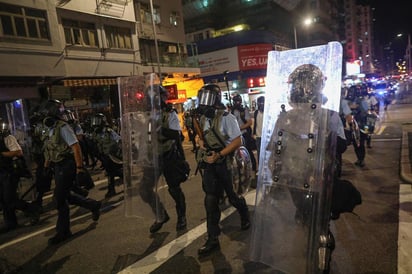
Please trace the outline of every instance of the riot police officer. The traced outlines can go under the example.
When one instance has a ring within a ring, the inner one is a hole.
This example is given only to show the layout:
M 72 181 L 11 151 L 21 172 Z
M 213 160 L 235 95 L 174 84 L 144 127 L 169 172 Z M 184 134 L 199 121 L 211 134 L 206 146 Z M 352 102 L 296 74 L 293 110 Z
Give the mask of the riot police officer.
M 123 174 L 121 158 L 121 148 L 120 141 L 121 137 L 108 125 L 106 117 L 103 113 L 96 113 L 91 119 L 91 125 L 94 130 L 93 139 L 96 143 L 98 152 L 98 156 L 103 166 L 106 171 L 108 178 L 108 190 L 104 197 L 108 198 L 112 197 L 116 195 L 115 186 L 115 177 L 123 178 Z
M 203 171 L 202 183 L 202 187 L 205 194 L 204 202 L 207 218 L 207 228 L 208 238 L 206 242 L 198 251 L 199 256 L 207 255 L 216 250 L 220 249 L 218 237 L 221 231 L 219 225 L 221 214 L 221 210 L 219 206 L 219 200 L 224 190 L 231 204 L 236 208 L 240 215 L 241 221 L 241 229 L 245 230 L 250 227 L 249 212 L 245 199 L 234 192 L 230 165 L 231 163 L 231 156 L 241 145 L 241 132 L 235 116 L 225 110 L 225 106 L 221 102 L 221 90 L 216 84 L 207 84 L 198 92 L 199 102 L 199 112 L 201 113 L 199 129 L 199 150 L 197 156 L 200 166 Z
M 44 167 L 46 171 L 52 162 L 54 167 L 54 177 L 55 181 L 54 198 L 57 204 L 58 215 L 56 227 L 56 233 L 53 237 L 49 239 L 49 244 L 57 244 L 64 241 L 72 236 L 70 228 L 70 212 L 69 203 L 89 209 L 91 211 L 93 220 L 96 221 L 100 218 L 100 212 L 101 202 L 71 192 L 75 181 L 82 181 L 85 175 L 85 170 L 83 166 L 82 153 L 79 143 L 72 129 L 66 122 L 61 119 L 64 108 L 62 103 L 57 100 L 49 100 L 42 112 L 45 116 L 44 123 L 49 129 L 49 137 L 46 142 L 45 157 Z
M 251 159 L 252 165 L 252 170 L 256 172 L 257 168 L 257 164 L 256 159 L 252 150 L 256 150 L 256 141 L 257 140 L 253 139 L 251 126 L 253 124 L 248 107 L 242 105 L 242 96 L 238 94 L 233 97 L 233 105 L 231 111 L 236 118 L 238 122 L 243 137 L 244 145 L 247 149 L 249 153 Z
M 32 224 L 38 223 L 39 217 L 39 211 L 35 204 L 31 204 L 18 198 L 17 189 L 19 179 L 18 174 L 14 174 L 12 164 L 13 158 L 23 157 L 23 152 L 21 147 L 14 136 L 10 134 L 8 124 L 0 118 L 0 202 L 2 207 L 5 225 L 0 232 L 6 232 L 15 229 L 17 225 L 16 209 L 21 210 L 31 217 Z
M 158 120 L 159 125 L 155 126 L 161 130 L 158 134 L 158 149 L 157 153 L 159 158 L 160 168 L 160 174 L 164 175 L 168 187 L 168 191 L 175 203 L 177 217 L 176 230 L 179 231 L 186 229 L 187 225 L 186 214 L 186 207 L 185 196 L 181 188 L 181 183 L 187 179 L 186 174 L 182 174 L 182 171 L 178 168 L 178 164 L 186 160 L 181 142 L 181 128 L 177 113 L 167 102 L 168 92 L 163 86 L 155 84 L 149 87 L 154 93 L 160 95 L 160 105 L 154 107 L 160 110 L 160 116 Z M 152 210 L 158 212 L 156 220 L 150 227 L 150 232 L 154 233 L 160 230 L 165 223 L 169 221 L 170 217 L 159 198 L 157 193 L 153 189 L 159 178 L 156 178 L 153 168 L 147 168 L 144 172 L 144 178 L 141 186 L 139 190 L 142 198 L 145 202 L 150 204 Z M 159 201 L 156 205 L 155 201 Z

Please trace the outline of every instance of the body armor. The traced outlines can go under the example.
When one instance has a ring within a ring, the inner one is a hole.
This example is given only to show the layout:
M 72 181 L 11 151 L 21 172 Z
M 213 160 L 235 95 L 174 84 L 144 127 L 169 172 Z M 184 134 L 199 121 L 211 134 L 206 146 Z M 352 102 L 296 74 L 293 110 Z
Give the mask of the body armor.
M 60 132 L 61 128 L 66 125 L 68 125 L 64 122 L 59 120 L 60 121 L 57 121 L 52 135 L 48 140 L 46 144 L 46 159 L 47 159 L 52 162 L 57 163 L 67 158 L 72 155 L 72 150 L 65 142 L 62 138 Z

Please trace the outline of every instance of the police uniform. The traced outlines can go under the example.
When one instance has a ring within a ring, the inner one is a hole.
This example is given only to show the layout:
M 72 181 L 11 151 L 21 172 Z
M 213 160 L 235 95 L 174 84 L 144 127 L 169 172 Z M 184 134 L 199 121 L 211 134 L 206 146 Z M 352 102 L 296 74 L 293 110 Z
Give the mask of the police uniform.
M 241 105 L 242 100 L 239 94 L 233 98 L 233 99 L 235 103 L 232 109 L 232 114 L 235 116 L 240 128 L 241 128 L 247 123 L 251 120 L 250 114 L 248 108 Z M 252 131 L 250 127 L 249 125 L 249 127 L 241 129 L 241 132 L 244 140 L 245 146 L 247 149 L 249 153 L 252 164 L 252 170 L 255 171 L 257 170 L 257 166 L 253 151 L 253 146 L 256 145 L 251 143 L 256 141 L 252 139 Z
M 101 202 L 70 192 L 73 186 L 78 172 L 82 172 L 83 166 L 76 166 L 73 146 L 77 145 L 79 150 L 79 156 L 81 159 L 81 153 L 77 138 L 72 129 L 67 123 L 58 119 L 50 129 L 49 137 L 46 143 L 45 160 L 45 167 L 47 168 L 51 162 L 54 166 L 54 175 L 55 181 L 54 198 L 57 204 L 58 215 L 56 227 L 57 234 L 53 237 L 49 239 L 49 244 L 56 244 L 63 241 L 71 236 L 70 223 L 70 211 L 69 204 L 77 205 L 89 209 L 92 213 L 93 220 L 97 221 L 99 217 L 100 213 Z M 76 165 L 83 163 L 81 162 Z
M 38 223 L 39 215 L 38 209 L 34 204 L 30 204 L 18 198 L 17 190 L 19 178 L 17 174 L 13 174 L 12 161 L 13 157 L 22 157 L 22 149 L 13 135 L 7 134 L 0 137 L 0 202 L 2 206 L 5 226 L 1 230 L 0 232 L 6 232 L 17 227 L 16 209 L 23 211 L 31 217 L 32 224 Z M 13 152 L 14 156 L 10 155 L 10 152 Z
M 119 144 L 121 138 L 112 128 L 105 126 L 101 129 L 97 129 L 94 134 L 93 138 L 96 142 L 99 155 L 99 159 L 101 160 L 103 166 L 107 173 L 108 179 L 108 190 L 105 196 L 108 198 L 113 196 L 116 194 L 115 187 L 115 176 L 123 178 L 123 172 L 121 163 L 115 163 L 110 157 L 110 155 L 117 151 L 121 151 Z
M 224 190 L 230 203 L 236 208 L 240 215 L 241 219 L 241 228 L 244 230 L 250 228 L 249 213 L 245 199 L 237 195 L 233 189 L 231 169 L 231 156 L 234 152 L 241 144 L 241 132 L 236 118 L 233 114 L 226 112 L 220 104 L 215 102 L 213 107 L 215 108 L 214 115 L 203 114 L 200 118 L 200 127 L 203 133 L 203 139 L 200 144 L 200 148 L 198 154 L 198 161 L 201 165 L 203 171 L 202 182 L 202 188 L 205 194 L 204 202 L 207 218 L 207 228 L 208 238 L 205 244 L 198 251 L 199 256 L 206 255 L 220 248 L 218 237 L 221 231 L 219 225 L 221 214 L 221 210 L 219 206 L 219 200 Z M 220 88 L 214 85 L 207 85 L 199 92 L 199 96 L 210 91 L 219 93 L 220 97 Z
M 159 153 L 159 162 L 161 165 L 161 172 L 164 176 L 167 184 L 169 193 L 175 202 L 177 217 L 176 231 L 186 229 L 186 209 L 185 196 L 180 186 L 183 180 L 179 170 L 176 167 L 177 162 L 185 160 L 184 154 L 180 139 L 181 131 L 181 127 L 177 113 L 174 110 L 163 106 L 159 121 L 162 133 L 158 135 Z M 157 232 L 170 218 L 160 199 L 157 194 L 153 189 L 155 184 L 159 178 L 154 178 L 154 168 L 145 168 L 141 187 L 139 190 L 143 200 L 150 205 L 154 213 L 158 215 L 156 220 L 149 229 L 151 233 Z M 165 92 L 161 87 L 161 92 Z

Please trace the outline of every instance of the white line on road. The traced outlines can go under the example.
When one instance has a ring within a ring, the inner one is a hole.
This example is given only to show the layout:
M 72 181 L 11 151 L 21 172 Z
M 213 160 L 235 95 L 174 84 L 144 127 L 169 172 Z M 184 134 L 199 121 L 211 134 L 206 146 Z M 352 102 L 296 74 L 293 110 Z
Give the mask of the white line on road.
M 206 223 L 203 223 L 162 247 L 135 263 L 117 273 L 122 274 L 132 274 L 136 273 L 141 274 L 150 273 L 156 269 L 172 257 L 195 241 L 201 236 L 205 234 L 207 230 L 206 227 Z M 253 190 L 244 195 L 248 205 L 254 205 L 255 201 L 256 192 L 257 191 Z M 232 206 L 222 212 L 221 221 L 229 216 L 237 210 Z

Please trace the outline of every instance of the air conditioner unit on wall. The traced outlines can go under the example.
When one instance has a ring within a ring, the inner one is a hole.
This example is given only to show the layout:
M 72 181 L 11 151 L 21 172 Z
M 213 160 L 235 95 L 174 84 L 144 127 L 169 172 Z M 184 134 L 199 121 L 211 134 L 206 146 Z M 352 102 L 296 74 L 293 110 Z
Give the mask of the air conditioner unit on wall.
M 177 53 L 177 47 L 174 45 L 169 45 L 167 51 L 169 53 Z

